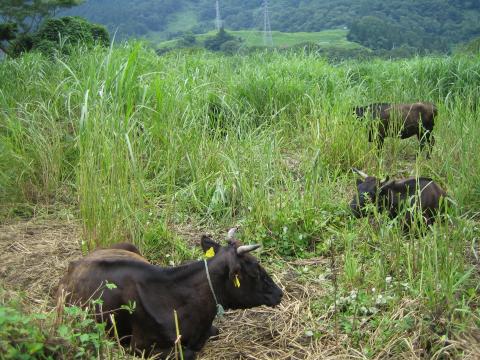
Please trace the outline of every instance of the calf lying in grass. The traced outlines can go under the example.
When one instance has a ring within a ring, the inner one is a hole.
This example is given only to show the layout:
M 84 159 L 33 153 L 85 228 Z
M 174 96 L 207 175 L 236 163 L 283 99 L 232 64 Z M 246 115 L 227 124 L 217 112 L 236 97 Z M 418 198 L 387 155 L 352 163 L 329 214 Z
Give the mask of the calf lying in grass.
M 108 249 L 99 249 L 82 259 L 71 263 L 65 276 L 60 283 L 58 296 L 66 296 L 66 302 L 84 304 L 93 299 L 101 299 L 101 305 L 96 305 L 97 321 L 107 321 L 111 329 L 113 322 L 110 315 L 114 315 L 115 329 L 123 345 L 151 355 L 158 354 L 164 359 L 174 348 L 177 338 L 174 311 L 178 314 L 178 321 L 184 360 L 193 359 L 196 352 L 202 348 L 209 337 L 218 333 L 212 322 L 218 312 L 227 309 L 245 309 L 262 305 L 273 306 L 280 304 L 283 293 L 250 252 L 257 249 L 260 245 L 241 245 L 233 237 L 233 232 L 229 232 L 231 236 L 226 246 L 221 246 L 206 235 L 201 238 L 201 247 L 212 256 L 208 260 L 195 262 L 173 268 L 164 268 L 150 264 L 131 246 L 118 245 Z
M 353 214 L 357 217 L 366 216 L 365 205 L 369 202 L 373 203 L 379 211 L 388 211 L 390 218 L 396 217 L 403 207 L 407 206 L 419 209 L 427 225 L 433 224 L 436 214 L 439 212 L 442 201 L 446 196 L 446 192 L 430 178 L 417 177 L 413 177 L 397 180 L 380 180 L 354 168 L 354 172 L 361 176 L 363 180 L 357 179 L 357 194 L 355 194 L 350 204 Z M 404 219 L 407 226 L 411 225 L 414 220 L 414 213 L 407 211 Z

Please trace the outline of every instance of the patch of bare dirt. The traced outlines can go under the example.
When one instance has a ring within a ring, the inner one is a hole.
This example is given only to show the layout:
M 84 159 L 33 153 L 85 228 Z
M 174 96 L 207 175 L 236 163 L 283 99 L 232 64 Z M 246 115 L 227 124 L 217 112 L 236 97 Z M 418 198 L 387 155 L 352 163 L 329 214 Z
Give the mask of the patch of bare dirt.
M 7 225 L 0 225 L 0 285 L 9 291 L 24 292 L 25 300 L 32 306 L 42 306 L 51 300 L 59 281 L 65 272 L 71 260 L 81 257 L 80 234 L 79 226 L 75 222 L 30 221 Z

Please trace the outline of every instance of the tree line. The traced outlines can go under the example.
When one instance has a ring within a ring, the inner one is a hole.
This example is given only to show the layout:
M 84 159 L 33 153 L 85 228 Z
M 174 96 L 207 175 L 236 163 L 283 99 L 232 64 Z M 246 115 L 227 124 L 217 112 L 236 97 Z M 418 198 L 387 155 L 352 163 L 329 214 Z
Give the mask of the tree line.
M 391 49 L 402 45 L 420 49 L 445 51 L 455 44 L 468 41 L 480 35 L 480 2 L 475 0 L 288 0 L 270 2 L 271 29 L 286 32 L 308 32 L 347 27 L 350 31 L 350 39 L 373 49 Z M 116 31 L 118 37 L 143 36 L 155 32 L 160 32 L 166 37 L 178 37 L 188 30 L 197 33 L 204 33 L 214 28 L 215 10 L 214 2 L 209 0 L 89 0 L 77 8 L 69 10 L 68 14 L 83 16 L 92 21 L 106 25 L 111 32 Z M 261 29 L 263 25 L 262 0 L 220 0 L 221 13 L 227 29 L 237 30 L 244 29 Z M 168 26 L 173 22 L 177 22 L 183 18 L 187 19 L 181 30 Z
M 54 17 L 58 10 L 70 8 L 80 4 L 82 0 L 3 0 L 0 6 L 0 51 L 12 57 L 18 56 L 25 52 L 36 50 L 52 56 L 55 52 L 68 53 L 72 47 L 81 44 L 85 46 L 92 46 L 96 44 L 107 46 L 110 42 L 110 35 L 104 26 L 91 23 L 82 18 L 69 16 L 58 18 Z
M 271 16 L 272 28 L 283 31 L 318 31 L 333 27 L 345 27 L 349 29 L 348 39 L 374 51 L 374 55 L 402 57 L 431 52 L 448 52 L 454 44 L 480 37 L 480 25 L 477 20 L 480 13 L 480 3 L 472 0 L 385 0 L 327 0 L 313 1 L 283 0 L 272 3 Z M 108 45 L 110 38 L 107 29 L 78 17 L 58 15 L 81 14 L 92 21 L 104 24 L 119 37 L 137 36 L 155 32 L 167 31 L 169 18 L 197 15 L 196 22 L 191 22 L 191 30 L 180 30 L 169 35 L 180 38 L 179 47 L 198 47 L 194 34 L 212 29 L 215 10 L 210 2 L 207 7 L 205 0 L 167 0 L 160 2 L 148 0 L 92 0 L 84 2 L 80 0 L 4 0 L 0 5 L 0 50 L 13 56 L 32 49 L 50 53 L 61 45 L 63 53 L 68 51 L 68 45 L 80 42 L 91 45 L 97 43 Z M 261 17 L 261 0 L 249 0 L 239 3 L 232 0 L 223 0 L 221 10 L 228 28 L 238 29 L 253 28 L 257 26 L 254 19 Z M 201 45 L 210 50 L 234 53 L 240 48 L 244 49 L 241 39 L 231 36 L 223 30 Z M 368 51 L 357 51 L 346 54 L 336 51 L 333 57 L 372 56 Z M 300 46 L 321 53 L 326 52 L 312 44 L 304 44 Z

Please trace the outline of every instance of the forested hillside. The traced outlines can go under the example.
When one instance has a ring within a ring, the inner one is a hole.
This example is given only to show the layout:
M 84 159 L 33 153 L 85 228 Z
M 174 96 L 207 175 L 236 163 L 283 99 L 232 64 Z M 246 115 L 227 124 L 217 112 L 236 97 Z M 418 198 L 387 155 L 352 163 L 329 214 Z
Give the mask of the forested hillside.
M 356 32 L 349 38 L 371 47 L 389 48 L 404 44 L 419 48 L 424 46 L 442 49 L 452 44 L 463 42 L 480 35 L 480 2 L 473 0 L 280 0 L 270 3 L 271 29 L 285 32 L 314 31 L 342 27 L 353 28 Z M 84 4 L 74 9 L 69 10 L 69 14 L 85 16 L 89 20 L 107 25 L 110 31 L 116 31 L 119 37 L 136 36 L 145 36 L 152 32 L 159 33 L 165 38 L 174 37 L 185 31 L 191 30 L 196 33 L 203 33 L 214 28 L 215 0 L 86 0 Z M 221 0 L 220 4 L 222 17 L 226 28 L 231 30 L 261 28 L 263 24 L 262 0 Z M 370 27 L 369 33 L 365 31 L 364 27 Z

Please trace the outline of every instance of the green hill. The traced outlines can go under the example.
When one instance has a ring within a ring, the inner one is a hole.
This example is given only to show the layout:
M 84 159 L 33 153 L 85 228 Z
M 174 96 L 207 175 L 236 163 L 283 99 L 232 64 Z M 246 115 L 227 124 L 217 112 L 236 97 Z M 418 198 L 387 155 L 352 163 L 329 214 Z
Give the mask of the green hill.
M 275 47 L 289 47 L 298 44 L 308 42 L 316 43 L 321 46 L 330 47 L 335 47 L 347 49 L 351 49 L 360 48 L 361 46 L 346 39 L 347 30 L 341 29 L 333 29 L 319 32 L 309 32 L 287 33 L 276 31 L 272 31 L 272 38 Z M 244 40 L 244 45 L 249 47 L 254 46 L 263 46 L 263 32 L 259 31 L 239 30 L 241 31 L 229 31 L 231 34 Z M 178 43 L 178 39 L 158 42 L 160 40 L 157 37 L 153 36 L 149 39 L 155 43 L 157 48 L 175 47 Z M 198 43 L 202 43 L 209 37 L 214 35 L 216 31 L 211 31 L 207 33 L 196 35 L 196 39 Z
M 271 3 L 270 16 L 272 30 L 283 32 L 318 32 L 323 30 L 341 28 L 356 28 L 359 33 L 354 35 L 352 39 L 364 45 L 379 44 L 384 48 L 400 46 L 404 44 L 418 48 L 429 47 L 443 49 L 457 43 L 467 41 L 480 35 L 480 2 L 469 0 L 279 0 Z M 68 11 L 68 14 L 83 16 L 94 22 L 105 24 L 111 32 L 116 32 L 117 38 L 154 36 L 159 39 L 167 40 L 177 37 L 187 30 L 201 35 L 214 29 L 215 9 L 215 2 L 211 0 L 87 0 L 80 6 Z M 220 0 L 222 18 L 227 30 L 261 30 L 263 26 L 262 0 L 245 0 L 241 2 L 232 0 Z M 362 34 L 366 31 L 355 25 L 359 22 L 365 26 L 380 24 L 373 36 Z M 361 22 L 365 18 L 374 18 L 366 22 Z

